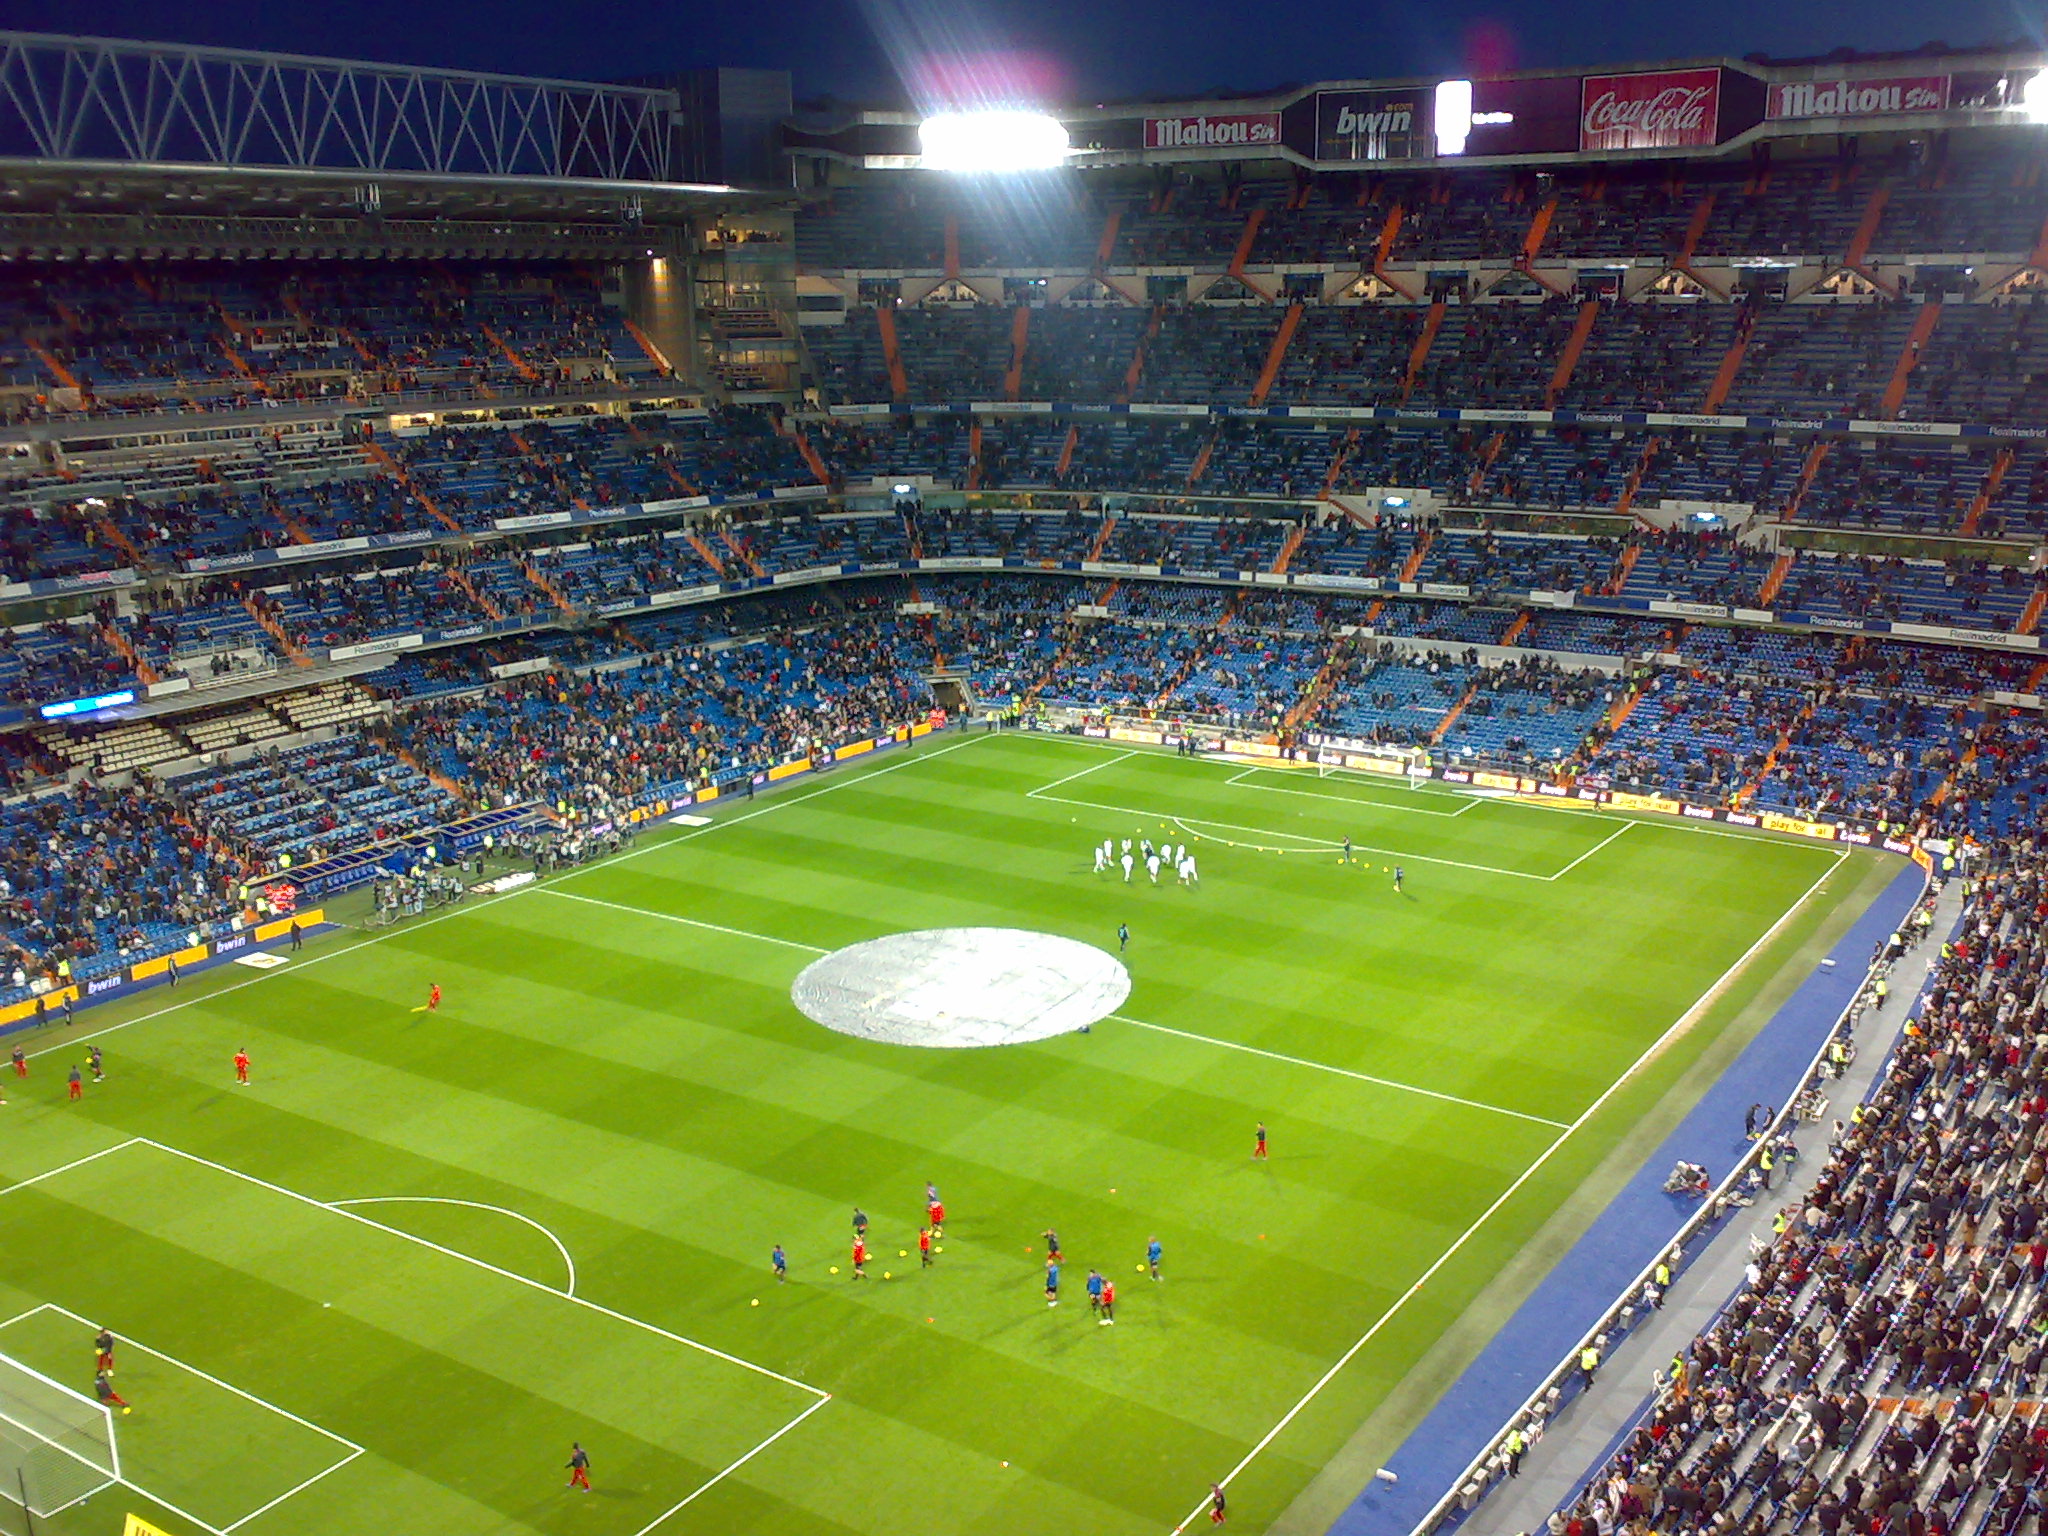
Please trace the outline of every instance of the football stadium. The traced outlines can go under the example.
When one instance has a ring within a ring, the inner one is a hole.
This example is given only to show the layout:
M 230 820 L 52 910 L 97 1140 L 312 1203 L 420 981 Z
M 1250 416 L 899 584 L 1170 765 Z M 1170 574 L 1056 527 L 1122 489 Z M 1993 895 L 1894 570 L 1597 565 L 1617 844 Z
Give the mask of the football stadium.
M 1227 99 L 808 102 L 777 69 L 678 70 L 622 84 L 161 42 L 0 32 L 0 1504 L 0 1536 L 1164 1536 L 1222 1526 L 1283 1536 L 2039 1536 L 2048 1520 L 2048 848 L 2035 824 L 2048 779 L 2048 55 L 1995 49 L 1704 58 L 1315 83 Z

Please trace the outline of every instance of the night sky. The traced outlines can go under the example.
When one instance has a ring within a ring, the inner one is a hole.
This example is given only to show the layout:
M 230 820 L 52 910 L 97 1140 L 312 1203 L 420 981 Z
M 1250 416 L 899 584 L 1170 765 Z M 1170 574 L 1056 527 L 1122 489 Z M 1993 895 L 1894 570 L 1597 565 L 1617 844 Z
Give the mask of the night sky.
M 2042 40 L 2048 0 L 1708 0 L 1554 0 L 1511 7 L 1496 0 L 1429 0 L 1381 5 L 1330 0 L 977 0 L 967 6 L 916 0 L 710 0 L 706 3 L 597 5 L 571 0 L 179 0 L 7 0 L 0 17 L 16 29 L 178 41 L 602 80 L 718 64 L 788 68 L 800 98 L 829 95 L 876 105 L 908 102 L 936 59 L 943 77 L 973 76 L 1021 83 L 1050 104 L 1253 92 L 1307 80 L 1642 62 L 1717 54 L 1809 55 L 1847 45 L 1868 51 Z

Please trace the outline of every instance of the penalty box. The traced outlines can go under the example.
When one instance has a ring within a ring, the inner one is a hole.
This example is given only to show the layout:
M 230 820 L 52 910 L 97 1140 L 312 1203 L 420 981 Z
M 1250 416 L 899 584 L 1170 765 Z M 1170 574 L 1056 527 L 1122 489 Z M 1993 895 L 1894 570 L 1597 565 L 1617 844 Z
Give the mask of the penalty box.
M 433 1473 L 409 1464 L 402 1447 L 417 1438 L 427 1464 L 447 1432 L 436 1398 L 461 1399 L 464 1447 L 492 1478 L 548 1468 L 565 1456 L 569 1437 L 601 1449 L 611 1496 L 579 1522 L 597 1536 L 643 1536 L 822 1407 L 830 1394 L 737 1356 L 569 1293 L 553 1251 L 534 1248 L 531 1276 L 171 1146 L 140 1137 L 0 1194 L 0 1281 L 9 1280 L 8 1251 L 42 1253 L 18 1288 L 101 1310 L 91 1319 L 49 1303 L 0 1326 L 0 1350 L 57 1379 L 91 1388 L 91 1331 L 105 1324 L 119 1339 L 117 1387 L 136 1410 L 115 1420 L 125 1484 L 220 1536 L 237 1529 L 326 1531 L 372 1487 Z M 135 1245 L 111 1260 L 102 1243 L 57 1237 L 93 1220 L 118 1223 L 114 1240 Z M 379 1447 L 366 1457 L 347 1428 Z M 169 1426 L 189 1411 L 196 1432 Z

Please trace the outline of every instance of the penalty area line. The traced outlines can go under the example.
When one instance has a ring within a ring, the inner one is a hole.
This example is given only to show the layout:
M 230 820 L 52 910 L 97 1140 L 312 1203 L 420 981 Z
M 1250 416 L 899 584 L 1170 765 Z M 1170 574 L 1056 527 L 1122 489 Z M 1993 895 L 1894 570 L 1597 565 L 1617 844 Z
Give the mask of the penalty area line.
M 658 1527 L 702 1496 L 796 1428 L 832 1400 L 829 1394 L 820 1397 L 788 1422 L 723 1468 L 690 1493 L 642 1527 L 634 1536 L 647 1536 Z
M 1143 1029 L 1349 1078 L 1406 1093 L 1555 1128 L 1564 1127 L 1564 1122 L 1346 1068 L 1116 1014 L 1109 1014 L 1109 1019 Z
M 1310 1404 L 1519 1191 L 1622 1089 L 1646 1066 L 1695 1023 L 1749 964 L 1805 906 L 1849 856 L 1845 849 L 1795 901 L 1669 1028 L 1652 1043 L 1536 1157 L 1346 1350 L 1218 1482 L 1227 1488 Z M 1206 1495 L 1173 1529 L 1173 1536 L 1180 1536 L 1210 1505 Z
M 733 1354 L 580 1296 L 567 1294 L 553 1286 L 339 1206 L 234 1167 L 151 1138 L 136 1137 L 128 1145 L 142 1145 L 392 1236 L 536 1291 L 699 1352 L 820 1399 L 829 1399 L 830 1392 Z
M 456 1206 L 486 1211 L 505 1216 L 523 1224 L 542 1234 L 554 1247 L 565 1264 L 568 1280 L 561 1294 L 573 1299 L 577 1281 L 576 1266 L 568 1248 L 557 1235 L 539 1221 L 505 1207 L 478 1201 L 449 1197 L 395 1195 L 368 1197 L 325 1202 L 332 1209 L 350 1208 L 367 1205 L 388 1204 L 434 1204 Z

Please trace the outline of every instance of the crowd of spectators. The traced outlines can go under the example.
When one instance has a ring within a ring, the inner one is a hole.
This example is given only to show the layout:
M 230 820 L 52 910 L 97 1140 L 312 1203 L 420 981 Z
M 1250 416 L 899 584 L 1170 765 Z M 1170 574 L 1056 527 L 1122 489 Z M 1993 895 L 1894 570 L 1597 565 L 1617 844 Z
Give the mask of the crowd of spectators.
M 1785 1207 L 1736 1295 L 1672 1363 L 1651 1411 L 1548 1528 L 1559 1536 L 1685 1536 L 1794 1530 L 1902 1536 L 2027 1536 L 2048 1520 L 2048 1459 L 2041 1402 L 2048 1378 L 2048 1210 L 2044 1210 L 2043 1158 L 2048 1156 L 2048 1040 L 2040 985 L 2048 959 L 2040 917 L 2048 908 L 2048 865 L 2029 824 L 1985 845 L 1970 884 L 1961 931 L 1932 968 L 1904 1037 L 1865 1102 L 1835 1120 L 1824 1167 L 1807 1197 Z
M 618 384 L 657 376 L 660 366 L 603 298 L 596 273 L 578 265 L 544 263 L 482 266 L 379 261 L 266 264 L 152 263 L 146 269 L 72 265 L 11 270 L 0 294 L 0 411 L 16 422 L 82 415 L 248 410 L 322 399 L 362 400 L 453 388 L 472 397 L 485 390 Z

